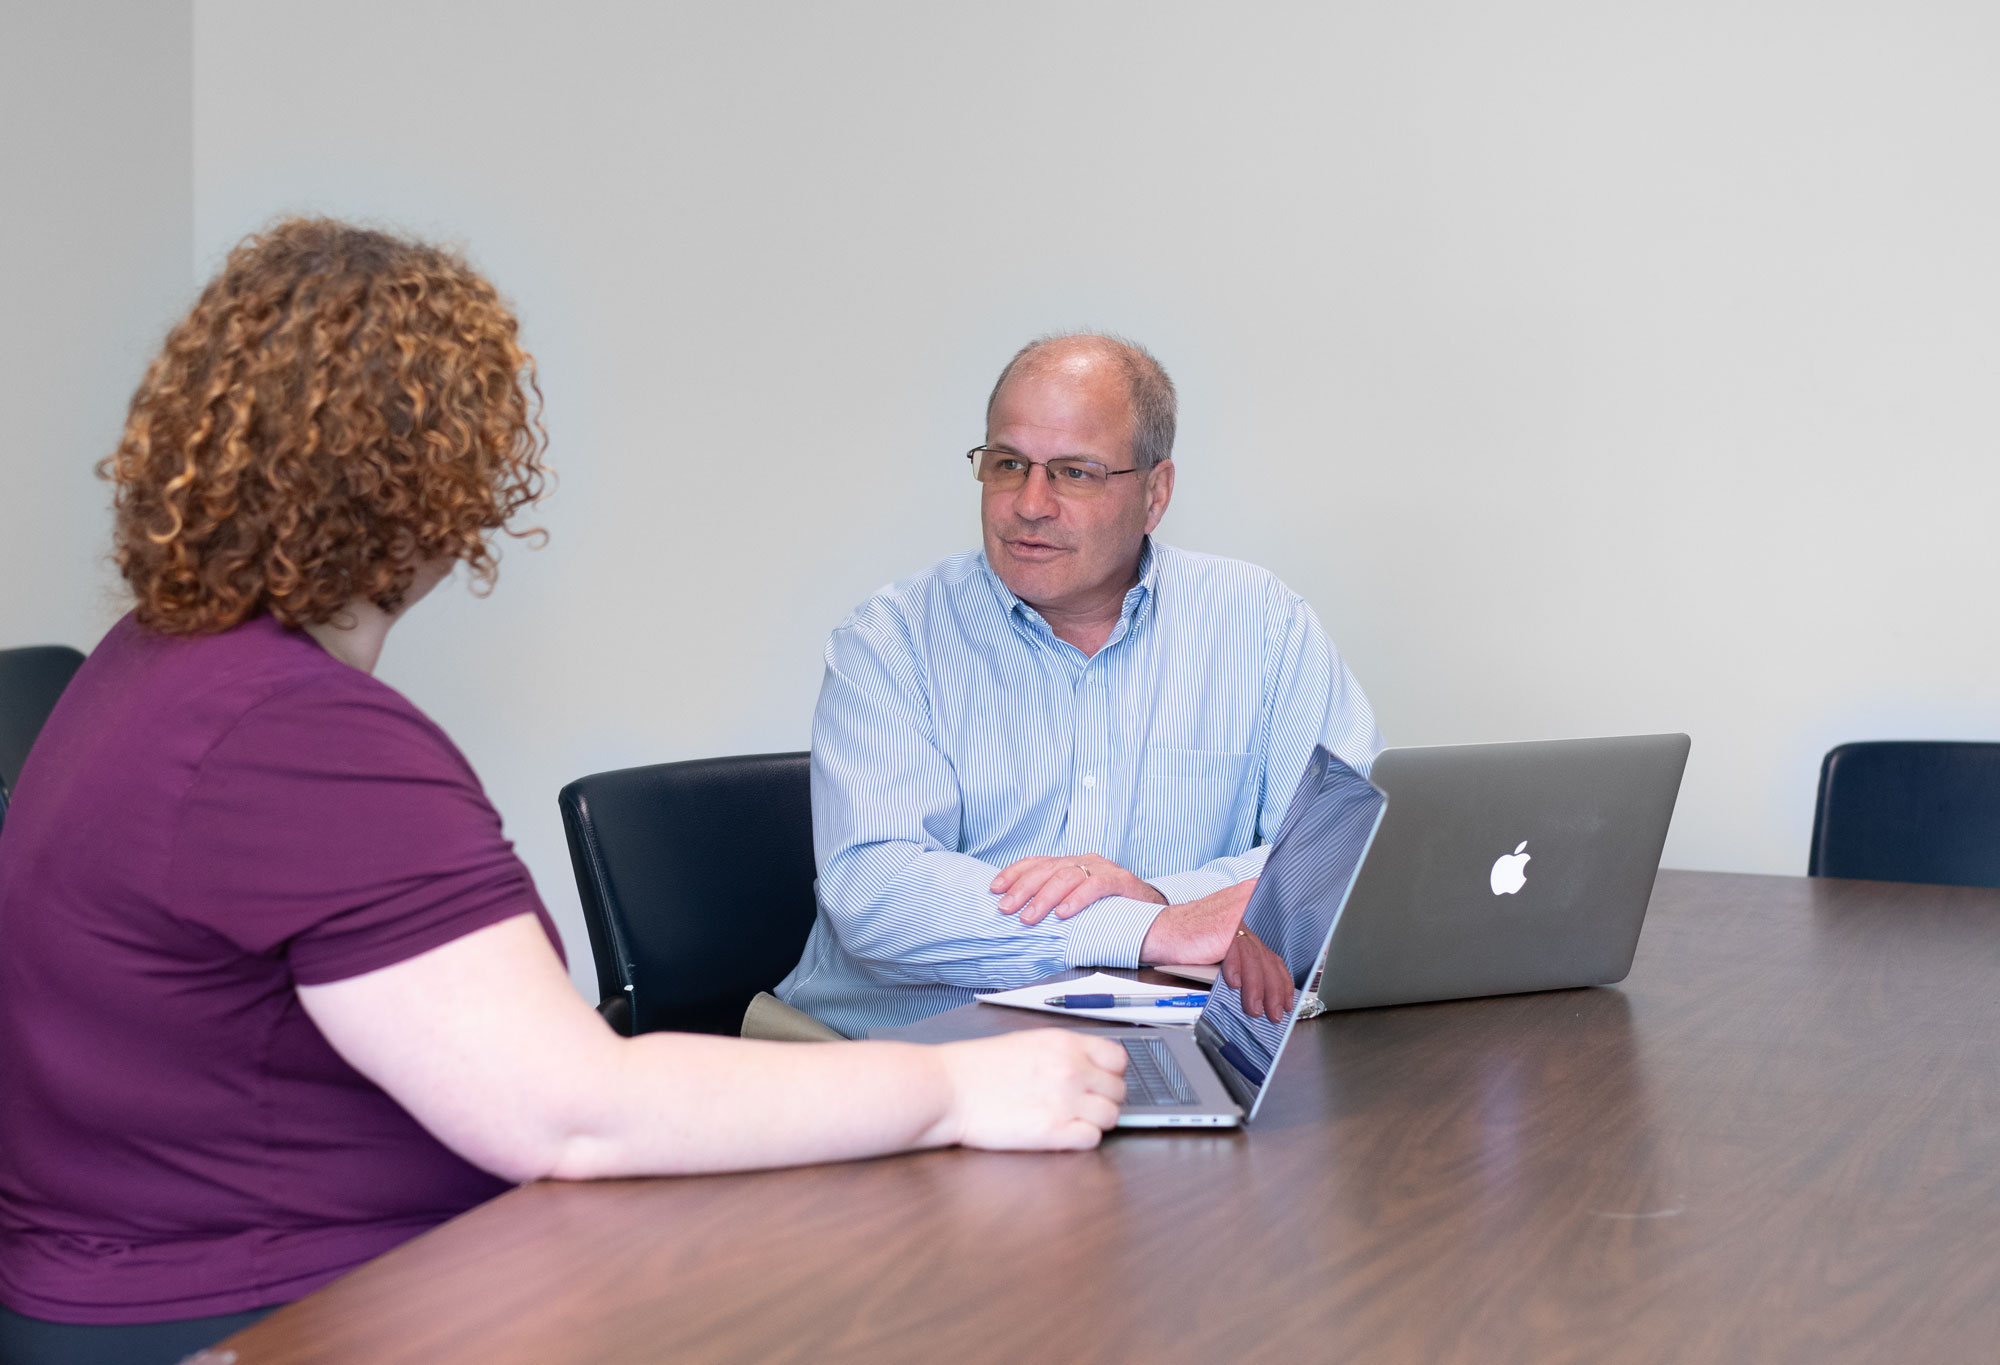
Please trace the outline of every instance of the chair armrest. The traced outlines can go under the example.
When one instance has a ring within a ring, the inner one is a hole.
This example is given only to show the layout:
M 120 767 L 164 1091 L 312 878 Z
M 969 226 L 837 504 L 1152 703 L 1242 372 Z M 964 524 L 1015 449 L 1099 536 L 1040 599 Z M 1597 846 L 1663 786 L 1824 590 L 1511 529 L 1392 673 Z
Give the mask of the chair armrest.
M 633 1025 L 631 1002 L 628 994 L 620 992 L 602 1000 L 596 1010 L 620 1036 L 631 1036 Z

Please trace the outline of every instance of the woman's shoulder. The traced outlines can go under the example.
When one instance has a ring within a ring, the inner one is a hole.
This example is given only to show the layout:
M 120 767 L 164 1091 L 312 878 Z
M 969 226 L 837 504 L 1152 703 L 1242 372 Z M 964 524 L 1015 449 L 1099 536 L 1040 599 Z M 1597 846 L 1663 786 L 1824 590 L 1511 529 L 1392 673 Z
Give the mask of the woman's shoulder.
M 241 712 L 228 737 L 234 750 L 252 746 L 295 761 L 345 772 L 367 770 L 383 775 L 476 780 L 460 751 L 437 723 L 396 688 L 323 652 L 308 636 L 301 643 L 318 658 L 298 658 L 261 676 L 260 687 L 245 695 Z
M 112 627 L 79 672 L 78 680 L 87 686 L 159 708 L 177 708 L 199 699 L 217 716 L 251 710 L 268 699 L 301 687 L 366 694 L 374 680 L 329 655 L 305 632 L 287 627 L 269 615 L 259 615 L 223 631 L 197 635 L 172 635 L 150 630 L 129 613 Z
M 110 709 L 155 735 L 178 735 L 184 758 L 204 770 L 239 767 L 356 773 L 367 770 L 473 782 L 470 768 L 443 730 L 394 687 L 329 655 L 311 636 L 264 615 L 212 636 L 174 637 L 151 632 L 129 617 L 114 626 L 79 677 L 87 692 L 101 694 Z

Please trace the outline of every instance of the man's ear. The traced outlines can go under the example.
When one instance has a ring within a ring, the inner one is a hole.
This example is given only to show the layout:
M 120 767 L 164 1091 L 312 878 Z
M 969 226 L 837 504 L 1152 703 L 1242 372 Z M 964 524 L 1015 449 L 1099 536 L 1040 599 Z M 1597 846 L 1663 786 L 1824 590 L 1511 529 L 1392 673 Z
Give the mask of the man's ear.
M 1147 471 L 1145 476 L 1147 485 L 1147 515 L 1145 530 L 1150 535 L 1162 520 L 1170 502 L 1174 484 L 1175 468 L 1172 459 L 1162 461 Z

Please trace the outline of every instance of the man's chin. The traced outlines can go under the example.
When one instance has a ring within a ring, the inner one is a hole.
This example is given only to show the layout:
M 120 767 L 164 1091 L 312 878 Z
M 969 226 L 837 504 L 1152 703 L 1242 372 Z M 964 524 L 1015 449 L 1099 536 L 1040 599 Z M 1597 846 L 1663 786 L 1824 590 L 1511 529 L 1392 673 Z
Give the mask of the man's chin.
M 1023 564 L 1011 558 L 994 566 L 1001 580 L 1014 595 L 1030 605 L 1064 597 L 1067 585 L 1064 575 L 1050 571 L 1051 566 L 1040 563 Z

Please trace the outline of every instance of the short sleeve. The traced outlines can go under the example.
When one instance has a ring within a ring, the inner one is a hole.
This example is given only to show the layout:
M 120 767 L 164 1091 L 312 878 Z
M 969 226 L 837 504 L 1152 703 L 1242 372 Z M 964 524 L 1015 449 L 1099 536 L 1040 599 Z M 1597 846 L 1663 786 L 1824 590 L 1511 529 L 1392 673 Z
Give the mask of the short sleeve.
M 548 926 L 534 888 L 469 766 L 442 731 L 399 694 L 363 673 L 291 685 L 249 709 L 204 757 L 185 796 L 168 866 L 178 916 L 220 936 L 247 954 L 286 958 L 298 984 L 324 984 L 388 966 L 520 913 L 535 913 Z

